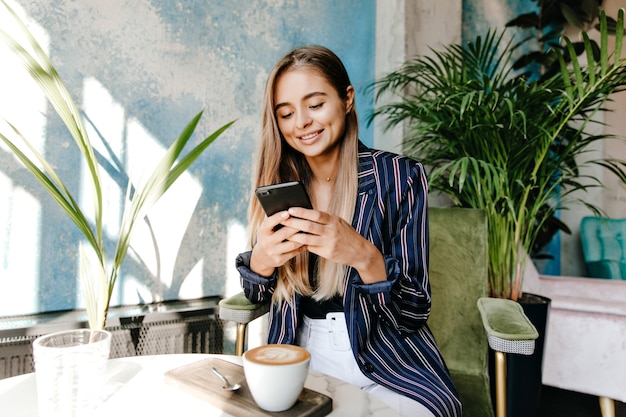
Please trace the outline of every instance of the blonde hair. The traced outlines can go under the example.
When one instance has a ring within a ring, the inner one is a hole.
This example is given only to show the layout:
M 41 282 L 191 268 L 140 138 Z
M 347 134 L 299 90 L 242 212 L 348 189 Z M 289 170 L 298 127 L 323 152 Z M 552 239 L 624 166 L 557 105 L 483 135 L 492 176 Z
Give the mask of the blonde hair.
M 281 75 L 290 70 L 305 69 L 317 72 L 333 86 L 342 100 L 346 101 L 348 89 L 351 85 L 347 72 L 341 61 L 332 51 L 320 46 L 308 46 L 295 49 L 283 57 L 275 66 L 268 77 L 264 94 L 261 137 L 258 147 L 256 166 L 252 188 L 289 181 L 301 181 L 310 192 L 312 173 L 303 155 L 293 150 L 285 141 L 279 129 L 274 108 L 274 94 L 277 81 Z M 309 253 L 304 251 L 277 269 L 278 279 L 273 301 L 278 303 L 292 299 L 294 293 L 311 296 L 318 300 L 330 298 L 338 294 L 343 294 L 347 272 L 347 266 L 319 258 L 313 272 L 317 277 L 318 288 L 314 292 L 309 283 Z M 340 217 L 351 224 L 358 190 L 358 117 L 353 104 L 347 111 L 344 136 L 340 145 L 339 170 L 328 211 Z M 266 216 L 257 199 L 253 197 L 250 201 L 249 211 L 250 245 L 254 247 L 256 239 L 256 231 Z

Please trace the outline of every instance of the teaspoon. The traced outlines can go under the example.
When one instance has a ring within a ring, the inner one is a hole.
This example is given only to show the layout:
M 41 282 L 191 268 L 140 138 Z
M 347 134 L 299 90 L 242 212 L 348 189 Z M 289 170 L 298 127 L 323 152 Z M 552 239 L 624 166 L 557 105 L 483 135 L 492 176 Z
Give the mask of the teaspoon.
M 222 380 L 224 384 L 222 388 L 226 390 L 233 391 L 237 390 L 242 386 L 239 384 L 231 384 L 226 377 L 222 374 L 213 366 L 212 367 L 212 371 Z

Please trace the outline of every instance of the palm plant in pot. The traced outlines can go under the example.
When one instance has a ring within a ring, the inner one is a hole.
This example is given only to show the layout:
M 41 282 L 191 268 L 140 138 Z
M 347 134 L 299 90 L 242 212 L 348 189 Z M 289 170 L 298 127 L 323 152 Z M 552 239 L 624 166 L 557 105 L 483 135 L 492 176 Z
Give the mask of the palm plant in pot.
M 86 244 L 80 244 L 80 276 L 90 329 L 78 329 L 41 336 L 34 341 L 33 349 L 40 413 L 47 416 L 90 415 L 103 399 L 106 364 L 111 346 L 111 333 L 104 330 L 112 292 L 130 245 L 132 233 L 136 224 L 146 216 L 149 208 L 164 194 L 213 141 L 234 122 L 228 123 L 201 141 L 183 156 L 181 154 L 199 122 L 202 112 L 196 115 L 164 154 L 154 170 L 143 183 L 135 184 L 128 180 L 125 204 L 119 234 L 112 259 L 108 258 L 103 236 L 103 189 L 98 161 L 82 119 L 82 115 L 50 60 L 26 26 L 4 0 L 0 0 L 0 13 L 7 13 L 19 29 L 17 36 L 10 36 L 4 28 L 0 28 L 0 38 L 21 60 L 26 70 L 44 93 L 71 135 L 86 167 L 87 179 L 93 199 L 91 207 L 83 208 L 48 161 L 16 127 L 8 121 L 8 133 L 0 133 L 0 139 L 40 183 L 81 231 Z
M 613 173 L 626 183 L 626 162 L 608 157 L 582 159 L 598 141 L 612 139 L 611 134 L 591 133 L 612 94 L 626 89 L 626 59 L 621 55 L 624 17 L 620 10 L 615 35 L 615 53 L 610 56 L 607 45 L 609 33 L 606 16 L 601 14 L 600 57 L 597 63 L 593 58 L 595 48 L 586 33 L 582 34 L 583 55 L 578 55 L 571 40 L 565 39 L 564 54 L 558 54 L 559 71 L 542 79 L 529 80 L 515 73 L 514 58 L 524 48 L 524 41 L 515 44 L 506 31 L 492 31 L 464 45 L 451 45 L 434 52 L 433 57 L 419 56 L 406 62 L 398 69 L 374 82 L 377 100 L 384 97 L 386 103 L 377 108 L 370 118 L 384 118 L 388 127 L 402 125 L 406 130 L 405 152 L 421 161 L 430 169 L 429 182 L 431 190 L 447 195 L 455 205 L 482 209 L 488 217 L 489 285 L 491 296 L 526 301 L 528 294 L 522 294 L 522 282 L 529 255 L 540 231 L 558 210 L 580 203 L 597 213 L 602 211 L 591 202 L 580 199 L 580 192 L 603 185 L 598 178 L 584 174 L 583 167 L 597 165 Z M 537 411 L 541 389 L 541 364 L 548 305 L 539 307 L 542 317 L 535 321 L 529 312 L 537 311 L 534 306 L 524 307 L 540 334 L 533 358 L 517 357 L 509 359 L 507 382 L 510 392 L 527 392 L 520 402 L 508 400 L 508 415 L 532 415 Z M 512 366 L 530 373 L 521 380 L 513 380 Z M 542 297 L 532 295 L 532 302 L 550 301 Z
M 430 167 L 429 183 L 432 190 L 445 193 L 457 206 L 479 208 L 487 213 L 489 225 L 489 285 L 492 296 L 518 300 L 522 294 L 522 280 L 528 255 L 539 230 L 556 210 L 566 208 L 578 201 L 597 213 L 602 211 L 591 202 L 581 200 L 578 192 L 603 185 L 598 178 L 580 174 L 583 165 L 597 165 L 610 171 L 626 183 L 625 161 L 608 157 L 580 161 L 593 143 L 613 137 L 607 134 L 590 133 L 611 94 L 626 89 L 626 59 L 620 55 L 623 37 L 623 11 L 619 11 L 615 38 L 615 53 L 610 57 L 607 46 L 608 33 L 606 15 L 601 16 L 601 58 L 597 63 L 591 59 L 594 49 L 586 33 L 582 33 L 585 53 L 579 58 L 570 40 L 565 39 L 567 59 L 559 54 L 560 71 L 539 83 L 515 76 L 512 65 L 514 56 L 524 44 L 506 38 L 507 31 L 492 31 L 465 45 L 449 45 L 442 51 L 434 51 L 434 57 L 416 57 L 375 82 L 377 98 L 389 92 L 398 94 L 398 100 L 379 106 L 370 118 L 384 117 L 388 127 L 404 124 L 408 131 L 404 151 Z

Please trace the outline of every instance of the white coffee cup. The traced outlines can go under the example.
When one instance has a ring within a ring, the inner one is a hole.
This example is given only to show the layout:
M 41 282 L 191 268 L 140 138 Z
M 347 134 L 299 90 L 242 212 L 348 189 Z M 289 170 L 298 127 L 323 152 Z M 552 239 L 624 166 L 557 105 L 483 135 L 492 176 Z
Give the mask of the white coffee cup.
M 303 389 L 308 372 L 310 353 L 305 349 L 299 346 L 283 344 L 269 344 L 250 349 L 243 354 L 243 365 L 246 382 L 254 400 L 260 408 L 270 412 L 279 412 L 291 408 L 296 402 Z

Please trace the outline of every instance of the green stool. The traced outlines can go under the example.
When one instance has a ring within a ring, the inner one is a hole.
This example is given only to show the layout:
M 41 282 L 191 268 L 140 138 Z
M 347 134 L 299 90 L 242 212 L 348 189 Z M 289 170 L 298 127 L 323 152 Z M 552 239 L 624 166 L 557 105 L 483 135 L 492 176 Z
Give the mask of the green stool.
M 247 324 L 259 317 L 265 314 L 269 311 L 269 303 L 255 304 L 249 301 L 242 292 L 234 296 L 224 299 L 219 302 L 219 316 L 221 320 L 237 322 L 237 328 L 235 354 L 240 357 L 243 353 L 245 344 Z

